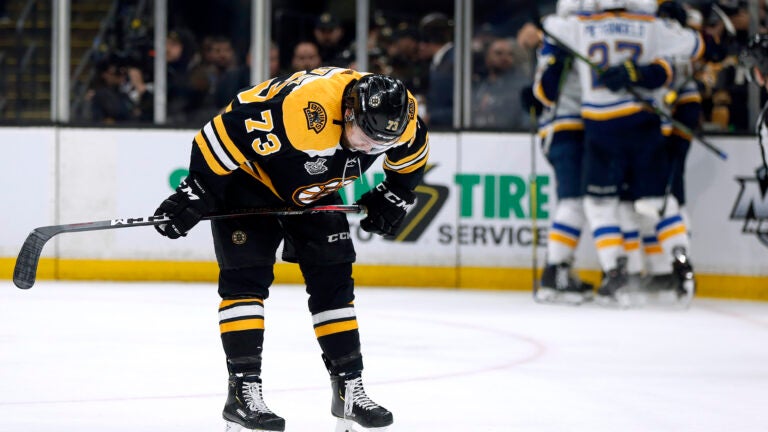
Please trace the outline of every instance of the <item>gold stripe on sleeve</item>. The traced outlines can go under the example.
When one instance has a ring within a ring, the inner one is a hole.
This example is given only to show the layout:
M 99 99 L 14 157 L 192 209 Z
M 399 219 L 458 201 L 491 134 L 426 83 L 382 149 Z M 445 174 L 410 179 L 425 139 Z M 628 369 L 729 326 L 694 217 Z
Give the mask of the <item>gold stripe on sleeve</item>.
M 216 130 L 224 145 L 228 151 L 236 161 L 238 165 L 242 165 L 246 160 L 245 156 L 243 155 L 234 143 L 229 136 L 223 123 L 222 116 L 218 114 L 213 120 L 213 124 Z
M 218 175 L 222 175 L 221 176 L 230 174 L 230 172 L 220 164 L 218 160 L 212 152 L 207 142 L 203 136 L 202 131 L 200 131 L 195 137 L 195 141 L 199 148 L 207 164 L 212 171 Z

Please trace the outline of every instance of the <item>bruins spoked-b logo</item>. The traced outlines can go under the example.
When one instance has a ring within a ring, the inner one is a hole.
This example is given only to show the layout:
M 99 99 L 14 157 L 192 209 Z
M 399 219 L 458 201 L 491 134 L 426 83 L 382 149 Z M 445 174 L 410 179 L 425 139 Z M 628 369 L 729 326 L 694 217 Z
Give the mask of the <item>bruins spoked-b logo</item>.
M 247 240 L 247 236 L 245 232 L 240 230 L 237 230 L 232 233 L 232 242 L 236 245 L 243 245 Z
M 324 129 L 327 121 L 327 115 L 325 109 L 318 102 L 309 101 L 307 107 L 303 109 L 307 122 L 307 128 L 318 134 Z

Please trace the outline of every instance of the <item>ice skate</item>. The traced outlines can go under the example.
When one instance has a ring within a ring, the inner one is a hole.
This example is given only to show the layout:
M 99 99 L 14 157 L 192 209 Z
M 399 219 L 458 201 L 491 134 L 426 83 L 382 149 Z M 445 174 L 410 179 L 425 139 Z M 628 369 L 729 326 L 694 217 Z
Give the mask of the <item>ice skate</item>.
M 542 274 L 540 286 L 537 288 L 534 299 L 538 302 L 549 303 L 578 305 L 593 299 L 593 286 L 578 279 L 573 273 L 569 263 L 561 263 L 547 265 Z
M 683 247 L 675 247 L 672 252 L 673 254 L 673 273 L 677 280 L 677 285 L 676 289 L 679 303 L 682 307 L 689 307 L 696 290 L 696 285 L 694 277 L 693 268 Z
M 272 412 L 265 404 L 262 394 L 262 383 L 260 377 L 256 375 L 229 375 L 228 397 L 223 412 L 223 417 L 226 421 L 226 432 L 267 431 L 285 431 L 285 420 Z
M 627 308 L 632 305 L 632 300 L 630 295 L 629 276 L 626 269 L 627 261 L 627 257 L 619 257 L 617 260 L 617 266 L 605 273 L 601 285 L 597 291 L 596 301 L 600 304 L 604 306 Z
M 393 424 L 393 417 L 391 412 L 372 401 L 365 393 L 360 372 L 344 375 L 331 375 L 332 393 L 332 402 L 331 409 L 332 415 L 338 418 L 336 432 L 386 431 L 389 425 Z
M 677 277 L 671 273 L 661 274 L 650 275 L 644 278 L 642 282 L 642 291 L 646 296 L 650 305 L 675 305 L 678 300 L 677 290 L 678 284 Z

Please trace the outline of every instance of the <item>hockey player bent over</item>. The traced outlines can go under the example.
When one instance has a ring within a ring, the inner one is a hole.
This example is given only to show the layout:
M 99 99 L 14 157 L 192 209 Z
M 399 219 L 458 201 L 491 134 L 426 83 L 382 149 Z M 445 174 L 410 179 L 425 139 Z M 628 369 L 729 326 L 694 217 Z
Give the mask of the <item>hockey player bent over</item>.
M 417 116 L 416 100 L 398 79 L 339 68 L 321 68 L 272 79 L 240 92 L 222 114 L 211 119 L 194 138 L 188 176 L 156 212 L 168 214 L 172 220 L 158 228 L 161 234 L 174 239 L 184 235 L 207 213 L 217 210 L 263 207 L 306 206 L 341 203 L 339 190 L 359 178 L 383 152 L 386 179 L 358 200 L 368 211 L 360 225 L 365 231 L 388 236 L 395 233 L 415 199 L 414 189 L 422 177 L 429 150 L 426 127 Z M 388 427 L 393 421 L 393 414 L 367 397 L 361 378 L 363 362 L 355 310 L 352 271 L 355 253 L 346 216 L 341 213 L 319 213 L 296 216 L 257 216 L 211 221 L 213 240 L 219 268 L 219 325 L 229 376 L 228 397 L 222 414 L 230 430 L 284 431 L 286 422 L 267 407 L 263 398 L 261 373 L 265 306 L 274 277 L 275 254 L 280 242 L 284 241 L 283 259 L 298 263 L 305 280 L 315 333 L 331 378 L 332 396 L 331 411 L 345 431 L 352 428 L 350 420 L 366 428 Z
M 585 128 L 585 163 L 584 167 L 585 211 L 595 242 L 599 261 L 605 275 L 598 292 L 598 301 L 626 306 L 626 294 L 629 290 L 623 241 L 618 214 L 618 194 L 625 180 L 636 197 L 635 208 L 642 215 L 643 223 L 653 228 L 669 261 L 675 263 L 680 286 L 693 296 L 693 274 L 686 255 L 688 239 L 674 199 L 664 202 L 668 158 L 664 150 L 659 117 L 645 108 L 626 88 L 630 87 L 648 100 L 652 100 L 652 90 L 667 84 L 672 76 L 671 67 L 663 58 L 674 56 L 697 57 L 704 48 L 697 32 L 687 29 L 671 28 L 651 16 L 630 14 L 626 10 L 626 2 L 619 0 L 598 0 L 597 5 L 602 14 L 566 17 L 561 26 L 549 32 L 560 41 L 568 41 L 570 48 L 586 56 L 591 64 L 581 61 L 575 62 L 582 89 L 581 112 Z M 556 57 L 541 80 L 558 80 L 568 51 L 555 46 Z M 557 41 L 547 38 L 544 45 L 557 45 Z

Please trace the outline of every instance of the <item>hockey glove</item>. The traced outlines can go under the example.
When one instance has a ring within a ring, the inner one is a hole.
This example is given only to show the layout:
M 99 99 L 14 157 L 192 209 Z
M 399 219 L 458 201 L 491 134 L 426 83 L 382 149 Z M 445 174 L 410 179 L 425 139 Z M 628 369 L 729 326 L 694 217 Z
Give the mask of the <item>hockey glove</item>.
M 628 60 L 621 64 L 610 67 L 600 74 L 599 82 L 604 85 L 610 90 L 615 92 L 628 87 L 641 87 L 647 89 L 655 89 L 663 85 L 668 80 L 667 69 L 662 64 L 656 62 L 642 66 L 637 65 L 632 60 Z
M 530 112 L 532 108 L 535 112 L 537 117 L 540 116 L 543 110 L 543 104 L 536 98 L 534 94 L 532 84 L 521 89 L 520 94 L 520 102 L 523 108 L 528 112 Z
M 356 203 L 367 208 L 367 215 L 360 223 L 360 227 L 364 230 L 368 232 L 385 236 L 393 236 L 403 221 L 407 212 L 413 205 L 415 201 L 415 196 L 414 192 L 408 189 L 394 185 L 384 181 L 376 186 L 373 190 L 365 193 Z
M 638 69 L 634 62 L 628 60 L 621 64 L 607 68 L 599 77 L 599 82 L 607 87 L 611 91 L 616 92 L 626 87 L 634 85 L 641 79 Z
M 162 202 L 156 211 L 155 215 L 165 214 L 171 219 L 167 223 L 155 225 L 155 229 L 164 236 L 175 239 L 184 235 L 201 220 L 203 216 L 214 209 L 214 199 L 208 192 L 200 179 L 191 174 L 176 188 L 175 193 Z

